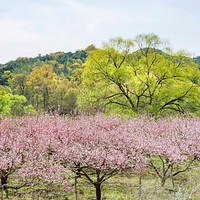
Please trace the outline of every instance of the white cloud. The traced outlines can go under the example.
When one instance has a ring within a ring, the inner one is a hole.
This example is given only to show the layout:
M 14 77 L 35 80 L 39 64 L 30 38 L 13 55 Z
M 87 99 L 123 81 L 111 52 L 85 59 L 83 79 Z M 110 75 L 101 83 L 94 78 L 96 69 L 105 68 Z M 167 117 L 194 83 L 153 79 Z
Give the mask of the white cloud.
M 27 41 L 27 43 L 30 39 L 34 41 L 35 40 L 41 39 L 39 36 L 33 33 L 27 32 L 26 29 L 29 25 L 25 22 L 17 20 L 0 20 L 0 25 L 1 29 L 0 34 L 0 46 L 3 45 L 5 45 L 9 43 L 11 44 L 14 43 L 18 43 Z
M 0 0 L 1 7 L 0 10 L 0 63 L 13 59 L 19 56 L 35 56 L 39 53 L 45 54 L 57 51 L 74 51 L 87 46 L 92 43 L 98 45 L 112 37 L 119 36 L 132 38 L 135 34 L 153 32 L 163 37 L 169 38 L 174 46 L 178 48 L 195 49 L 196 42 L 192 42 L 191 33 L 197 41 L 200 33 L 197 22 L 191 12 L 184 7 L 184 9 L 174 5 L 166 3 L 166 0 L 154 0 L 150 1 L 146 0 L 142 1 L 129 0 L 119 1 L 120 0 L 110 1 L 102 0 L 97 7 L 96 1 L 82 0 L 14 0 L 8 0 L 6 1 Z M 184 46 L 180 44 L 188 43 Z

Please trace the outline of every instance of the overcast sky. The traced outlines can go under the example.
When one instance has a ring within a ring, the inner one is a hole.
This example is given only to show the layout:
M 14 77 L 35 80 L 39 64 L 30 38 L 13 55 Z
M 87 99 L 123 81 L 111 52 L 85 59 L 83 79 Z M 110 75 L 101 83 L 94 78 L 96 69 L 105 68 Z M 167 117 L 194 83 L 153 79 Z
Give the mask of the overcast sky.
M 167 38 L 170 42 L 172 48 L 176 51 L 182 49 L 186 49 L 190 54 L 200 55 L 200 0 L 0 0 L 0 63 L 5 63 L 18 57 L 36 57 L 40 53 L 43 55 L 58 51 L 73 52 L 79 49 L 83 49 L 92 43 L 99 48 L 103 42 L 107 41 L 111 38 L 119 36 L 126 38 L 134 38 L 137 34 L 146 33 L 154 33 L 158 35 L 162 38 Z

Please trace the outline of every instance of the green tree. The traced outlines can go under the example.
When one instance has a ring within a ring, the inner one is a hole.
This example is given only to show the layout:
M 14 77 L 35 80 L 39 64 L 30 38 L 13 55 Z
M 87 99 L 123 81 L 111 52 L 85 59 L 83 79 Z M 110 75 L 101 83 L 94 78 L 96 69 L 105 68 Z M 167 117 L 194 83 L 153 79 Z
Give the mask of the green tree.
M 194 102 L 199 102 L 198 92 L 199 94 L 199 80 L 200 74 L 198 69 L 194 62 L 182 52 L 172 54 L 166 46 L 166 41 L 162 40 L 155 34 L 148 34 L 146 35 L 140 35 L 136 36 L 135 40 L 125 40 L 121 38 L 115 38 L 110 40 L 109 43 L 104 43 L 104 48 L 91 51 L 86 61 L 82 76 L 82 86 L 84 89 L 79 97 L 79 106 L 83 108 L 93 108 L 94 106 L 98 109 L 119 109 L 125 111 L 132 111 L 135 113 L 149 112 L 155 114 L 160 113 L 167 110 L 172 111 L 185 112 L 185 103 L 190 104 Z M 132 50 L 136 43 L 140 50 L 134 51 Z M 158 50 L 162 47 L 162 51 Z
M 27 90 L 28 88 L 29 92 L 31 95 L 29 100 L 33 106 L 34 105 L 36 108 L 41 109 L 48 110 L 50 107 L 50 99 L 55 90 L 57 86 L 58 80 L 58 76 L 54 73 L 53 68 L 53 67 L 54 66 L 45 64 L 41 67 L 38 67 L 34 68 L 32 72 L 28 75 L 27 74 L 26 80 Z
M 19 74 L 17 74 L 13 75 L 11 79 L 9 79 L 9 85 L 14 93 L 14 94 L 25 95 L 26 79 L 26 75 L 21 73 Z
M 51 100 L 52 110 L 57 110 L 59 114 L 68 114 L 73 113 L 73 112 L 77 107 L 77 97 L 79 93 L 78 83 L 79 82 L 74 79 L 76 78 L 73 78 L 69 79 L 71 80 L 65 79 L 64 74 L 60 76 L 59 79 L 58 83 Z
M 92 44 L 88 46 L 85 48 L 85 51 L 91 51 L 96 49 L 95 45 Z
M 9 88 L 4 86 L 0 86 L 0 114 L 13 115 L 21 115 L 25 114 L 27 100 L 25 96 L 21 95 L 14 95 L 12 94 L 10 89 Z
M 70 113 L 77 107 L 76 102 L 77 97 L 78 93 L 78 82 L 72 76 L 70 80 L 66 79 L 63 73 L 59 76 L 53 71 L 53 66 L 44 64 L 42 67 L 38 67 L 34 68 L 32 72 L 28 75 L 26 77 L 26 90 L 28 90 L 27 94 L 31 94 L 29 100 L 31 104 L 33 104 L 36 109 L 42 109 L 48 111 L 56 111 L 60 113 L 61 114 L 66 114 Z

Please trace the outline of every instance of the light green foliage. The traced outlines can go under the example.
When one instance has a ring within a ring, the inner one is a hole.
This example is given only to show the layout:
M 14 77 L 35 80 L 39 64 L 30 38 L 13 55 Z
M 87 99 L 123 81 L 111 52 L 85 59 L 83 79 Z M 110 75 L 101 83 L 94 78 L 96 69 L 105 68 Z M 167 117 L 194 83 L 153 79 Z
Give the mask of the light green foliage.
M 1 86 L 0 89 L 0 114 L 11 115 L 21 115 L 25 113 L 25 107 L 24 107 L 27 101 L 26 97 L 22 95 L 13 95 L 10 90 L 6 87 Z
M 199 82 L 200 74 L 198 69 L 194 62 L 183 52 L 179 52 L 171 55 L 163 52 L 166 45 L 166 41 L 162 40 L 155 34 L 148 34 L 146 35 L 138 35 L 133 42 L 133 40 L 125 40 L 121 38 L 117 38 L 111 39 L 109 43 L 104 43 L 104 49 L 97 49 L 90 52 L 85 64 L 85 67 L 82 74 L 82 86 L 84 89 L 79 97 L 78 102 L 80 108 L 88 110 L 95 107 L 98 110 L 122 110 L 124 111 L 131 110 L 135 113 L 142 113 L 147 112 L 155 114 L 162 113 L 165 111 L 171 112 L 172 111 L 185 112 L 195 101 L 199 106 Z M 134 52 L 132 51 L 135 42 L 140 49 Z M 171 52 L 169 48 L 166 48 L 166 52 Z M 157 49 L 163 47 L 162 51 Z
M 24 107 L 25 114 L 30 115 L 31 114 L 35 114 L 36 112 L 33 106 L 32 105 L 28 105 Z
M 21 95 L 10 95 L 10 99 L 11 103 L 10 111 L 12 115 L 21 115 L 25 113 L 25 111 L 24 106 L 27 101 L 26 97 Z

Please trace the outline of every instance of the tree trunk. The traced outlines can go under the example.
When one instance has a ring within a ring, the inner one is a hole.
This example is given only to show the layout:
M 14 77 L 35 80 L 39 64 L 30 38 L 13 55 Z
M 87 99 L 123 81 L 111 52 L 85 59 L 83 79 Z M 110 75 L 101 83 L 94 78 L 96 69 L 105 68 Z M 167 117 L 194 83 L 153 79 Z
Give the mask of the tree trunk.
M 1 190 L 1 200 L 4 200 L 3 191 L 3 187 Z
M 75 184 L 74 188 L 75 192 L 75 200 L 78 200 L 78 196 L 77 185 L 77 177 L 75 177 Z
M 172 183 L 174 195 L 175 200 L 176 198 L 176 193 L 174 181 L 173 172 L 173 166 L 171 166 L 171 174 L 170 172 Z
M 139 178 L 139 200 L 143 199 L 141 198 L 142 192 L 142 175 L 140 171 Z
M 161 186 L 163 187 L 165 185 L 166 179 L 165 177 L 162 177 L 161 182 Z
M 96 183 L 95 185 L 96 191 L 96 200 L 101 200 L 101 184 L 100 183 Z
M 6 193 L 6 198 L 8 198 L 8 191 L 6 186 L 5 186 L 7 183 L 8 176 L 6 175 L 4 176 L 2 176 L 1 179 L 1 186 L 3 186 L 2 188 L 2 192 L 4 189 Z
M 2 176 L 1 179 L 1 186 L 8 184 L 7 183 L 7 178 L 9 177 L 5 176 Z M 3 188 L 5 191 L 6 187 L 6 186 L 4 186 Z

